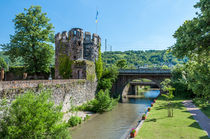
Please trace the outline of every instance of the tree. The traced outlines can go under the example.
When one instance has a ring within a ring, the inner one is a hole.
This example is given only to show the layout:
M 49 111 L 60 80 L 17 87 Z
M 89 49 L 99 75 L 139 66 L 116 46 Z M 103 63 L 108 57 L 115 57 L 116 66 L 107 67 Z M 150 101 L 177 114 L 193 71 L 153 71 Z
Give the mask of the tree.
M 162 69 L 168 69 L 170 68 L 166 65 L 164 65 L 163 64 Z
M 210 97 L 210 90 L 209 86 L 210 86 L 209 82 L 210 78 L 210 61 L 209 52 L 210 48 L 209 46 L 210 36 L 209 31 L 210 33 L 210 1 L 208 0 L 201 0 L 193 7 L 198 8 L 199 8 L 201 12 L 200 13 L 196 13 L 198 17 L 196 17 L 191 20 L 185 21 L 183 25 L 179 27 L 173 36 L 176 38 L 176 42 L 174 46 L 171 47 L 172 53 L 179 58 L 181 58 L 188 57 L 189 59 L 188 63 L 186 65 L 186 72 L 187 74 L 186 79 L 188 84 L 188 88 L 193 90 L 192 91 L 199 97 L 201 97 L 205 99 L 209 99 Z
M 9 56 L 12 61 L 15 61 L 15 59 L 21 57 L 23 60 L 28 72 L 33 73 L 45 72 L 49 72 L 50 70 L 50 64 L 52 60 L 54 53 L 53 47 L 50 43 L 54 42 L 54 35 L 53 26 L 50 22 L 49 24 L 50 19 L 46 17 L 46 13 L 42 13 L 41 8 L 40 6 L 32 6 L 28 9 L 24 9 L 24 12 L 17 15 L 13 21 L 15 25 L 15 34 L 10 36 L 10 43 L 8 44 L 1 45 L 3 49 L 3 50 L 7 51 L 4 53 Z
M 0 71 L 2 68 L 5 69 L 7 68 L 7 64 L 3 58 L 1 56 L 0 59 Z
M 173 86 L 169 85 L 171 84 L 171 80 L 169 79 L 165 79 L 165 80 L 161 82 L 162 90 L 168 93 L 164 94 L 161 95 L 165 97 L 166 97 L 166 98 L 168 102 L 168 106 L 167 104 L 168 110 L 168 117 L 173 117 L 173 106 L 171 100 L 174 98 L 173 91 L 176 89 L 171 87 Z
M 96 68 L 96 72 L 97 78 L 99 81 L 102 75 L 103 69 L 103 64 L 101 54 L 101 44 L 99 44 L 99 51 L 98 60 L 95 61 Z
M 118 60 L 116 64 L 116 65 L 119 69 L 123 69 L 126 68 L 127 64 L 127 63 L 126 59 L 121 59 L 123 60 Z
M 98 82 L 97 89 L 98 91 L 102 89 L 102 90 L 106 91 L 104 90 L 109 90 L 111 89 L 113 84 L 117 78 L 118 77 L 118 73 L 119 73 L 117 68 L 113 66 L 114 67 L 105 68 L 103 72 L 102 76 Z
M 172 73 L 171 81 L 172 87 L 176 88 L 175 89 L 174 94 L 176 96 L 187 98 L 191 98 L 195 96 L 192 91 L 192 90 L 188 88 L 188 84 L 189 84 L 187 79 L 186 78 L 188 75 L 187 71 L 185 70 L 187 70 L 185 65 L 181 65 L 177 64 L 179 65 L 174 66 L 172 70 L 172 71 L 171 75 Z
M 204 55 L 208 56 L 209 50 L 209 43 L 210 35 L 209 33 L 210 29 L 209 24 L 210 26 L 210 1 L 208 0 L 201 0 L 193 7 L 198 8 L 200 8 L 201 12 L 202 13 L 196 13 L 197 15 L 197 17 L 196 17 L 191 20 L 189 20 L 185 21 L 183 25 L 179 27 L 177 31 L 173 34 L 174 38 L 176 38 L 176 42 L 174 46 L 170 47 L 172 48 L 173 55 L 174 54 L 178 57 L 182 58 L 185 56 L 189 57 L 189 58 L 193 57 L 197 55 Z

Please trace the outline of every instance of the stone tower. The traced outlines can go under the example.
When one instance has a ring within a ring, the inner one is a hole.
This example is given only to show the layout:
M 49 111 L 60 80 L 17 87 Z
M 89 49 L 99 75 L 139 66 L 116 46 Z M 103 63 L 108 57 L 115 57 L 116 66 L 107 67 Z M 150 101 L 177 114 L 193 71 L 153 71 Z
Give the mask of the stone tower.
M 59 58 L 62 57 L 67 56 L 73 61 L 84 60 L 88 60 L 94 62 L 98 59 L 98 52 L 101 41 L 100 37 L 96 34 L 93 34 L 91 38 L 91 32 L 85 32 L 85 37 L 83 37 L 83 30 L 80 28 L 72 28 L 68 33 L 65 31 L 60 34 L 61 33 L 57 33 L 55 36 L 55 78 L 57 79 L 62 77 L 59 74 Z M 75 70 L 76 70 L 79 70 L 78 65 L 76 69 L 76 65 L 72 65 L 72 73 L 75 73 Z M 87 73 L 83 71 L 87 68 L 84 67 L 81 67 L 80 73 Z M 80 78 L 85 77 L 83 76 L 75 76 L 77 75 L 71 77 L 76 78 L 76 77 Z

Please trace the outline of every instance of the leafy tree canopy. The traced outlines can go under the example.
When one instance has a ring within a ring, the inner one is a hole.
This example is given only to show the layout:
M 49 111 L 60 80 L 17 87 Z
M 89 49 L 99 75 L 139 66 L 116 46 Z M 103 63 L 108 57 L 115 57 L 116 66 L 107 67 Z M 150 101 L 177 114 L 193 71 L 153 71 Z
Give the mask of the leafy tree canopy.
M 127 64 L 127 63 L 126 59 L 121 59 L 123 60 L 118 60 L 116 64 L 117 67 L 121 69 L 122 69 L 126 68 Z
M 174 46 L 171 47 L 172 53 L 176 56 L 180 58 L 187 56 L 190 60 L 185 64 L 184 68 L 185 74 L 185 79 L 187 83 L 188 87 L 188 89 L 193 91 L 193 93 L 195 93 L 197 97 L 203 98 L 209 100 L 210 98 L 210 89 L 209 85 L 210 77 L 210 58 L 209 54 L 210 46 L 209 48 L 210 37 L 210 33 L 209 35 L 210 29 L 210 1 L 208 0 L 200 0 L 194 7 L 200 9 L 200 13 L 196 13 L 197 17 L 196 17 L 191 20 L 185 21 L 183 25 L 180 26 L 177 30 L 174 35 L 174 38 L 176 38 L 176 42 Z
M 21 57 L 24 63 L 27 68 L 28 72 L 32 73 L 45 72 L 49 72 L 50 70 L 50 64 L 52 60 L 54 53 L 53 46 L 49 43 L 52 43 L 54 39 L 53 40 L 54 36 L 53 26 L 50 22 L 49 24 L 50 19 L 46 17 L 47 13 L 42 13 L 41 8 L 40 6 L 32 6 L 28 9 L 24 9 L 24 13 L 18 13 L 13 21 L 15 26 L 15 34 L 10 36 L 10 43 L 1 45 L 4 51 L 6 51 L 5 54 L 9 56 L 12 61 L 14 61 L 18 58 Z
M 176 42 L 174 46 L 171 47 L 173 54 L 178 57 L 182 59 L 185 55 L 186 56 L 190 58 L 199 55 L 204 55 L 208 56 L 210 48 L 209 46 L 210 34 L 209 35 L 210 29 L 210 1 L 208 0 L 201 0 L 193 7 L 198 8 L 200 8 L 201 12 L 202 13 L 196 13 L 197 15 L 198 16 L 192 19 L 193 20 L 188 20 L 184 22 L 182 26 L 180 26 L 173 36 L 176 38 Z
M 0 58 L 0 69 L 3 68 L 7 68 L 7 64 L 1 56 Z
M 173 57 L 172 53 L 165 50 L 148 50 L 144 51 L 138 50 L 140 51 L 126 51 L 122 52 L 120 51 L 108 52 L 104 52 L 102 55 L 103 62 L 106 67 L 112 66 L 113 65 L 119 61 L 122 62 L 121 60 L 126 60 L 126 67 L 123 68 L 130 69 L 135 69 L 139 67 L 163 67 L 161 66 L 166 65 L 169 67 L 173 66 L 173 65 L 185 63 L 187 60 L 186 56 L 182 59 L 177 59 L 174 55 Z

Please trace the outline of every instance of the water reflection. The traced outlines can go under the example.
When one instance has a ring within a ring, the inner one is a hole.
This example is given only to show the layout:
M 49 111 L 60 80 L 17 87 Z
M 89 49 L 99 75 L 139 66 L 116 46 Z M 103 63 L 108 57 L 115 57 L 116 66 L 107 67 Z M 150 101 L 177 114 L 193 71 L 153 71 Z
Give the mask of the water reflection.
M 151 90 L 144 93 L 145 98 L 155 98 L 159 95 L 160 91 L 161 90 Z
M 112 111 L 101 114 L 91 119 L 86 123 L 79 126 L 72 131 L 72 138 L 75 139 L 118 139 L 130 130 L 136 119 L 141 117 L 146 110 L 150 105 L 152 100 L 148 98 L 155 98 L 153 97 L 158 96 L 159 92 L 158 89 L 154 91 L 149 91 L 145 93 L 145 99 L 130 99 L 128 103 L 119 103 Z

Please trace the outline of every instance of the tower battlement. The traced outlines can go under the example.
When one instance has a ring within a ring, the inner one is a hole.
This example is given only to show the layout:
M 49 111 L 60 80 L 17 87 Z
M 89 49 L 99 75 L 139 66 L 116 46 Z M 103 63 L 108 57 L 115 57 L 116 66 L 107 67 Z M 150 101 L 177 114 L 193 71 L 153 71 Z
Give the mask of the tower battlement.
M 84 43 L 93 43 L 99 45 L 101 39 L 100 39 L 99 35 L 94 33 L 92 34 L 89 32 L 84 32 L 83 34 L 83 29 L 79 28 L 72 28 L 72 29 L 68 31 L 68 34 L 67 31 L 59 32 L 55 35 L 55 42 L 62 41 L 72 41 L 73 38 L 73 40 L 77 40 L 79 39 L 84 41 Z

